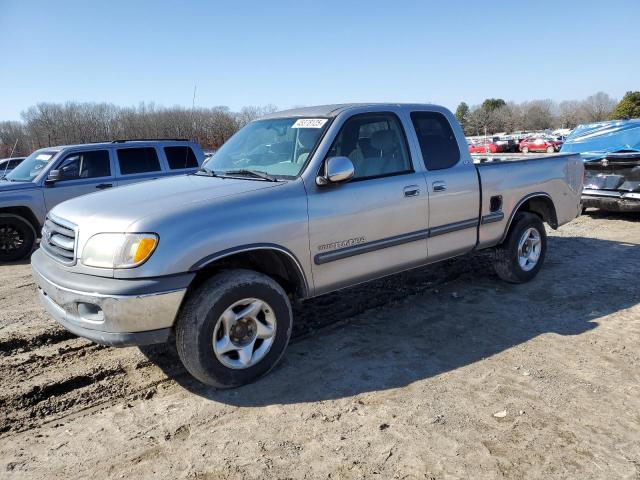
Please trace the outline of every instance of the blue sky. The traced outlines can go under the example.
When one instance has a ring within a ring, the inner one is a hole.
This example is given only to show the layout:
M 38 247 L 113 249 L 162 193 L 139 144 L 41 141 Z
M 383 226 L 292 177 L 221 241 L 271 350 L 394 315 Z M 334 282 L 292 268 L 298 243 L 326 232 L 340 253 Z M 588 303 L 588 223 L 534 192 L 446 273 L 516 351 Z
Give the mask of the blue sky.
M 640 0 L 578 1 L 376 1 L 265 0 L 261 1 L 54 1 L 0 0 L 0 120 L 19 119 L 22 110 L 41 101 L 103 101 L 132 106 L 144 101 L 167 106 L 191 106 L 193 87 L 197 85 L 196 106 L 226 105 L 235 110 L 244 105 L 274 104 L 280 107 L 354 101 L 436 102 L 453 109 L 461 100 L 473 105 L 490 96 L 519 101 L 536 98 L 579 99 L 601 90 L 619 99 L 627 90 L 640 89 Z

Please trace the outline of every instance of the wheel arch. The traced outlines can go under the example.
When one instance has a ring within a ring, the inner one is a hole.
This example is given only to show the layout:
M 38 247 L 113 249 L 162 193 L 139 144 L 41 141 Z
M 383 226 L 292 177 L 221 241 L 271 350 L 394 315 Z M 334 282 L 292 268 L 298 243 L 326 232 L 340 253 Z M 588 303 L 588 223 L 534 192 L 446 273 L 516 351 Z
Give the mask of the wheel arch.
M 32 226 L 36 238 L 39 238 L 41 233 L 41 226 L 32 210 L 26 206 L 13 206 L 9 207 L 0 207 L 0 214 L 9 214 L 18 216 L 24 218 Z
M 529 212 L 537 215 L 554 229 L 558 229 L 558 224 L 557 215 L 553 201 L 549 194 L 542 192 L 536 192 L 523 197 L 516 205 L 513 210 L 508 221 L 501 240 L 503 242 L 510 230 L 513 220 L 518 212 Z
M 200 284 L 202 281 L 218 271 L 234 268 L 245 268 L 257 271 L 271 277 L 278 282 L 293 299 L 303 299 L 311 296 L 306 276 L 300 263 L 294 254 L 284 247 L 274 244 L 250 244 L 221 251 L 207 256 L 198 261 L 189 269 L 197 274 L 190 287 Z

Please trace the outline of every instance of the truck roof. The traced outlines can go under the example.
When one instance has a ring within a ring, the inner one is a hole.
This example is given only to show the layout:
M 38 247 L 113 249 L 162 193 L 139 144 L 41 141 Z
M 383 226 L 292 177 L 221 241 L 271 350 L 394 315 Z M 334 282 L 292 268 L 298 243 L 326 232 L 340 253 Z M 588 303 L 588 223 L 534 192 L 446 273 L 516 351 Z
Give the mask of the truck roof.
M 80 143 L 76 144 L 60 145 L 40 148 L 39 150 L 59 151 L 63 149 L 74 147 L 101 147 L 117 145 L 123 145 L 162 144 L 189 143 L 193 143 L 193 141 L 186 139 L 180 139 L 176 138 L 174 139 L 127 139 L 110 141 L 98 142 Z
M 316 106 L 302 107 L 276 112 L 263 116 L 262 118 L 302 117 L 334 117 L 341 113 L 352 109 L 356 109 L 364 107 L 373 107 L 380 108 L 401 106 L 402 107 L 437 107 L 436 105 L 430 104 L 402 103 L 373 103 L 356 103 L 334 104 Z

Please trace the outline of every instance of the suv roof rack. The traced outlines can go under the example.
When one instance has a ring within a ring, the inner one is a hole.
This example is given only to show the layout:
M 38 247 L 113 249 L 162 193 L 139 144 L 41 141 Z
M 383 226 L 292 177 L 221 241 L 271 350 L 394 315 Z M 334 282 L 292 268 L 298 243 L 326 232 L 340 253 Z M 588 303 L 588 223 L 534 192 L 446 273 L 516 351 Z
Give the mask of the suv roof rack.
M 128 142 L 145 141 L 149 142 L 152 141 L 184 141 L 186 142 L 191 140 L 184 138 L 158 138 L 150 139 L 140 138 L 138 139 L 120 139 L 111 141 L 111 143 L 124 143 Z

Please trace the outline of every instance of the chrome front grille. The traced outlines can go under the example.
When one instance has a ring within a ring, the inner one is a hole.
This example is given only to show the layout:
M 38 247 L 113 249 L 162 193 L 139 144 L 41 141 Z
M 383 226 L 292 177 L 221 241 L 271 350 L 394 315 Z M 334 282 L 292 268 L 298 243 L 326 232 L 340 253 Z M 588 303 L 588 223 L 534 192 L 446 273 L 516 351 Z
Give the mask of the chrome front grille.
M 74 265 L 76 258 L 75 254 L 76 238 L 76 226 L 59 218 L 48 215 L 42 229 L 42 236 L 40 246 L 44 251 L 58 261 L 66 265 Z

